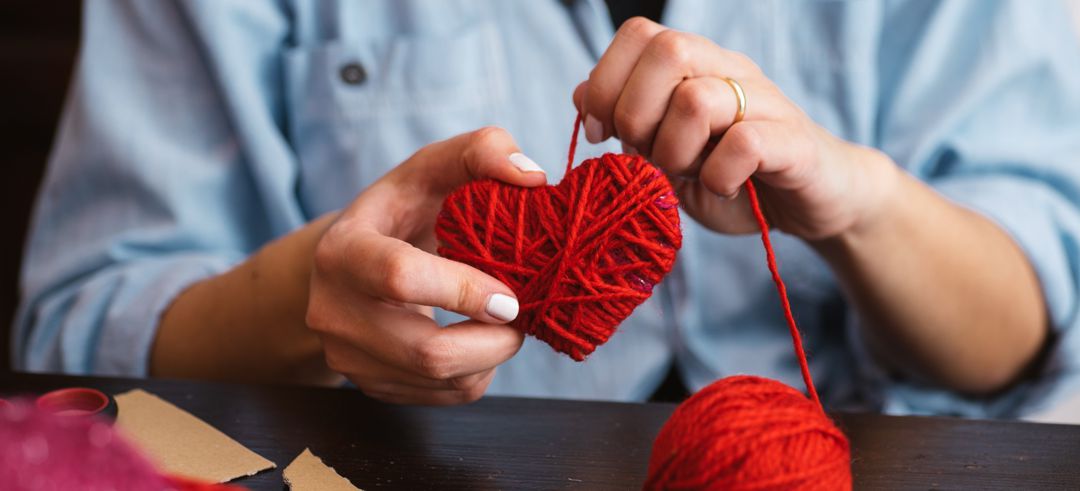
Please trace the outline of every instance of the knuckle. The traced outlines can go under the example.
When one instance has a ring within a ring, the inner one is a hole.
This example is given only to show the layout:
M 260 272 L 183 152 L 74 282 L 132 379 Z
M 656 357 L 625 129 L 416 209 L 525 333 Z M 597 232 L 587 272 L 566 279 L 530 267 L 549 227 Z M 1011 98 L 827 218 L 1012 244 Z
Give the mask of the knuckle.
M 615 129 L 620 139 L 624 142 L 639 146 L 642 141 L 645 137 L 648 129 L 644 123 L 644 119 L 638 110 L 625 104 L 620 104 L 615 108 L 614 115 L 614 123 Z
M 613 90 L 604 86 L 602 78 L 598 76 L 596 67 L 589 74 L 589 82 L 586 88 L 584 99 L 588 111 L 595 116 L 600 116 L 603 108 L 598 106 L 609 99 L 609 95 Z
M 616 33 L 617 36 L 633 39 L 646 39 L 657 26 L 654 22 L 644 17 L 636 16 L 625 21 L 619 28 Z
M 462 403 L 469 403 L 474 402 L 482 398 L 486 391 L 486 387 L 481 386 L 477 385 L 461 391 Z
M 329 322 L 328 320 L 329 316 L 325 308 L 318 302 L 310 302 L 305 313 L 305 323 L 308 328 L 317 332 L 326 332 Z
M 750 57 L 744 53 L 736 51 L 729 51 L 736 64 L 741 67 L 747 72 L 756 73 L 760 71 L 760 69 L 755 61 Z
M 485 126 L 474 131 L 471 135 L 469 145 L 472 148 L 483 148 L 497 145 L 502 142 L 506 141 L 509 137 L 509 133 L 503 128 L 496 126 Z
M 472 281 L 466 279 L 460 282 L 459 289 L 458 287 L 455 310 L 470 311 L 482 309 L 482 299 L 484 296 L 482 289 Z
M 699 119 L 708 114 L 712 101 L 712 92 L 698 79 L 691 79 L 678 85 L 673 95 L 672 104 L 674 110 L 680 115 L 689 119 Z
M 492 380 L 494 373 L 490 372 L 485 376 L 481 376 L 477 377 L 476 382 L 469 387 L 463 390 L 466 400 L 465 402 L 473 402 L 483 397 Z
M 477 384 L 476 376 L 471 375 L 452 377 L 446 380 L 446 382 L 449 388 L 460 391 L 468 391 L 474 388 Z
M 315 272 L 324 273 L 337 270 L 337 264 L 339 253 L 337 242 L 338 229 L 339 225 L 335 223 L 325 232 L 316 245 L 312 259 Z
M 672 30 L 667 30 L 656 35 L 650 43 L 647 49 L 649 53 L 657 58 L 679 66 L 683 66 L 690 63 L 690 38 L 684 33 Z
M 795 133 L 793 130 L 793 135 L 790 141 L 791 149 L 792 147 L 791 155 L 794 156 L 792 162 L 800 162 L 813 163 L 820 162 L 819 153 L 818 141 L 805 132 Z M 807 165 L 807 169 L 813 168 L 813 165 Z
M 383 265 L 383 276 L 384 280 L 383 289 L 383 293 L 385 297 L 391 300 L 402 302 L 408 302 L 414 284 L 416 280 L 415 275 L 415 269 L 407 254 L 403 252 L 394 252 L 387 257 Z
M 760 134 L 749 125 L 741 124 L 736 124 L 731 126 L 723 137 L 727 144 L 730 151 L 737 155 L 753 158 L 762 155 L 763 145 Z
M 738 189 L 739 183 L 730 183 L 730 178 L 723 173 L 711 170 L 706 166 L 700 175 L 700 179 L 702 184 L 706 189 L 715 194 L 721 196 L 732 196 Z
M 453 368 L 456 349 L 450 342 L 434 337 L 420 344 L 416 351 L 416 366 L 420 373 L 435 380 L 448 381 L 453 375 Z
M 711 192 L 719 196 L 728 197 L 734 196 L 738 191 L 738 185 L 734 185 L 728 182 L 721 176 L 716 175 L 708 176 L 703 175 L 701 178 L 703 185 Z
M 407 168 L 410 162 L 427 160 L 435 156 L 439 155 L 444 144 L 451 139 L 447 139 L 425 145 L 418 149 L 406 159 L 399 164 L 398 169 Z

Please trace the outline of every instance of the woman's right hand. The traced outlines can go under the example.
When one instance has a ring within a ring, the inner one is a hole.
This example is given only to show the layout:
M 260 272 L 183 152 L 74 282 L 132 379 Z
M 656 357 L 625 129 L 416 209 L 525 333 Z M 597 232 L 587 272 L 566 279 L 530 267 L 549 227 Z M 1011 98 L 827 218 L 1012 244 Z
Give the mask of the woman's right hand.
M 495 367 L 515 355 L 523 342 L 523 334 L 506 324 L 517 316 L 518 303 L 509 287 L 477 269 L 435 255 L 434 221 L 445 197 L 457 187 L 475 179 L 491 178 L 515 185 L 530 187 L 545 184 L 546 176 L 536 164 L 521 154 L 510 135 L 500 128 L 485 128 L 424 147 L 361 193 L 344 211 L 322 236 L 315 250 L 306 320 L 309 327 L 321 336 L 327 366 L 348 378 L 369 396 L 393 403 L 444 405 L 471 402 L 482 396 L 494 376 Z M 440 328 L 434 321 L 432 306 L 466 315 L 470 320 Z

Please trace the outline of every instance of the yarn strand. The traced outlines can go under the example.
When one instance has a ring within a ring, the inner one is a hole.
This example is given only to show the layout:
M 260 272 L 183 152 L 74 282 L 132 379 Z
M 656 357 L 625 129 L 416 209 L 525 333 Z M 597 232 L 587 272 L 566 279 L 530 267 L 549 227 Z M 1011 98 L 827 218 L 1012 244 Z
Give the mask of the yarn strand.
M 569 152 L 566 171 L 568 172 L 572 169 L 578 142 L 579 132 L 582 125 L 582 114 L 579 112 L 576 117 L 570 143 L 569 148 Z
M 762 210 L 756 188 L 752 180 L 748 179 L 745 184 L 752 212 L 760 230 L 762 243 L 766 254 L 767 265 L 777 289 L 778 295 L 799 364 L 802 377 L 810 398 L 820 410 L 824 412 L 810 372 L 800 333 L 788 298 L 786 286 L 781 277 L 769 233 L 769 225 Z M 580 111 L 576 116 L 569 147 L 567 166 L 567 173 L 572 169 L 577 147 L 580 129 L 582 125 L 582 115 Z
M 819 409 L 824 410 L 813 382 L 810 372 L 800 333 L 793 315 L 792 309 L 788 298 L 786 286 L 781 277 L 769 235 L 769 225 L 762 210 L 755 185 L 751 179 L 747 179 L 745 186 L 752 211 L 760 229 L 762 241 L 766 255 L 767 264 L 775 284 L 792 340 L 804 383 L 811 399 Z
M 678 198 L 667 177 L 640 155 L 606 153 L 576 165 L 574 160 L 584 118 L 578 113 L 570 141 L 565 175 L 557 185 L 525 188 L 488 179 L 470 182 L 448 195 L 435 222 L 440 256 L 479 268 L 507 284 L 517 295 L 521 308 L 511 326 L 542 341 L 576 361 L 582 361 L 610 338 L 624 319 L 653 293 L 653 289 L 671 269 L 682 241 Z M 850 442 L 826 414 L 813 382 L 800 334 L 780 272 L 755 183 L 749 179 L 744 184 L 753 215 L 759 227 L 767 264 L 776 288 L 806 389 L 800 391 L 777 380 L 749 375 L 731 375 L 703 387 L 678 406 L 655 438 L 644 488 L 648 490 L 693 489 L 740 491 L 771 489 L 798 490 L 851 490 Z

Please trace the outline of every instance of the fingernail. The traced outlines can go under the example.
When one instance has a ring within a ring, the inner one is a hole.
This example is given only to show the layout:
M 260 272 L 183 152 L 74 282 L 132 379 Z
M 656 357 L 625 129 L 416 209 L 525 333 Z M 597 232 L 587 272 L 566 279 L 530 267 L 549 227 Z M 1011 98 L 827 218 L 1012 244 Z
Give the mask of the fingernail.
M 591 143 L 597 144 L 603 141 L 604 129 L 602 123 L 597 119 L 591 115 L 587 115 L 585 119 L 585 127 L 586 139 Z
M 723 200 L 729 201 L 735 199 L 739 194 L 739 189 L 736 189 L 735 191 L 727 195 L 720 194 L 716 195 Z
M 624 154 L 633 155 L 637 155 L 640 153 L 632 146 L 628 145 L 624 143 L 622 143 L 622 149 Z
M 494 293 L 489 299 L 486 308 L 486 312 L 493 317 L 505 322 L 509 322 L 513 320 L 517 317 L 519 310 L 519 304 L 517 299 L 501 293 Z
M 523 172 L 536 172 L 545 173 L 545 171 L 534 161 L 522 153 L 517 152 L 511 154 L 508 158 L 513 165 Z

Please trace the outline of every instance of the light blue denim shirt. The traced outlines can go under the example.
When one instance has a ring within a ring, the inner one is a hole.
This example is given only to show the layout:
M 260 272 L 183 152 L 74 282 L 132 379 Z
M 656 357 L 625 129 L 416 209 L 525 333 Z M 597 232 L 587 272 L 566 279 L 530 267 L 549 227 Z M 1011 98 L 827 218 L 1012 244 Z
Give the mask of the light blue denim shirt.
M 159 315 L 183 288 L 237 264 L 261 245 L 349 202 L 370 183 L 423 145 L 485 125 L 503 125 L 554 180 L 560 179 L 574 115 L 570 92 L 585 78 L 614 33 L 603 1 L 480 0 L 474 1 L 219 0 L 160 2 L 104 0 L 87 2 L 81 55 L 34 219 L 22 281 L 23 301 L 14 334 L 14 351 L 19 369 L 143 376 Z M 860 341 L 860 320 L 846 304 L 829 269 L 800 240 L 774 232 L 779 257 L 820 389 L 829 404 L 890 412 L 1010 417 L 1040 409 L 1080 386 L 1080 207 L 1080 55 L 1063 6 L 1055 2 L 970 0 L 930 1 L 669 0 L 662 22 L 749 55 L 813 119 L 843 139 L 883 149 L 901 166 L 958 203 L 983 213 L 1013 235 L 1036 267 L 1053 324 L 1053 342 L 1038 377 L 994 398 L 970 399 L 884 373 L 866 353 Z M 654 390 L 673 362 L 692 389 L 729 374 L 752 372 L 801 387 L 797 366 L 757 236 L 720 236 L 684 219 L 684 245 L 673 273 L 602 348 L 579 364 L 532 338 L 497 374 L 490 393 L 640 401 Z M 579 148 L 579 158 L 619 149 L 616 141 Z

